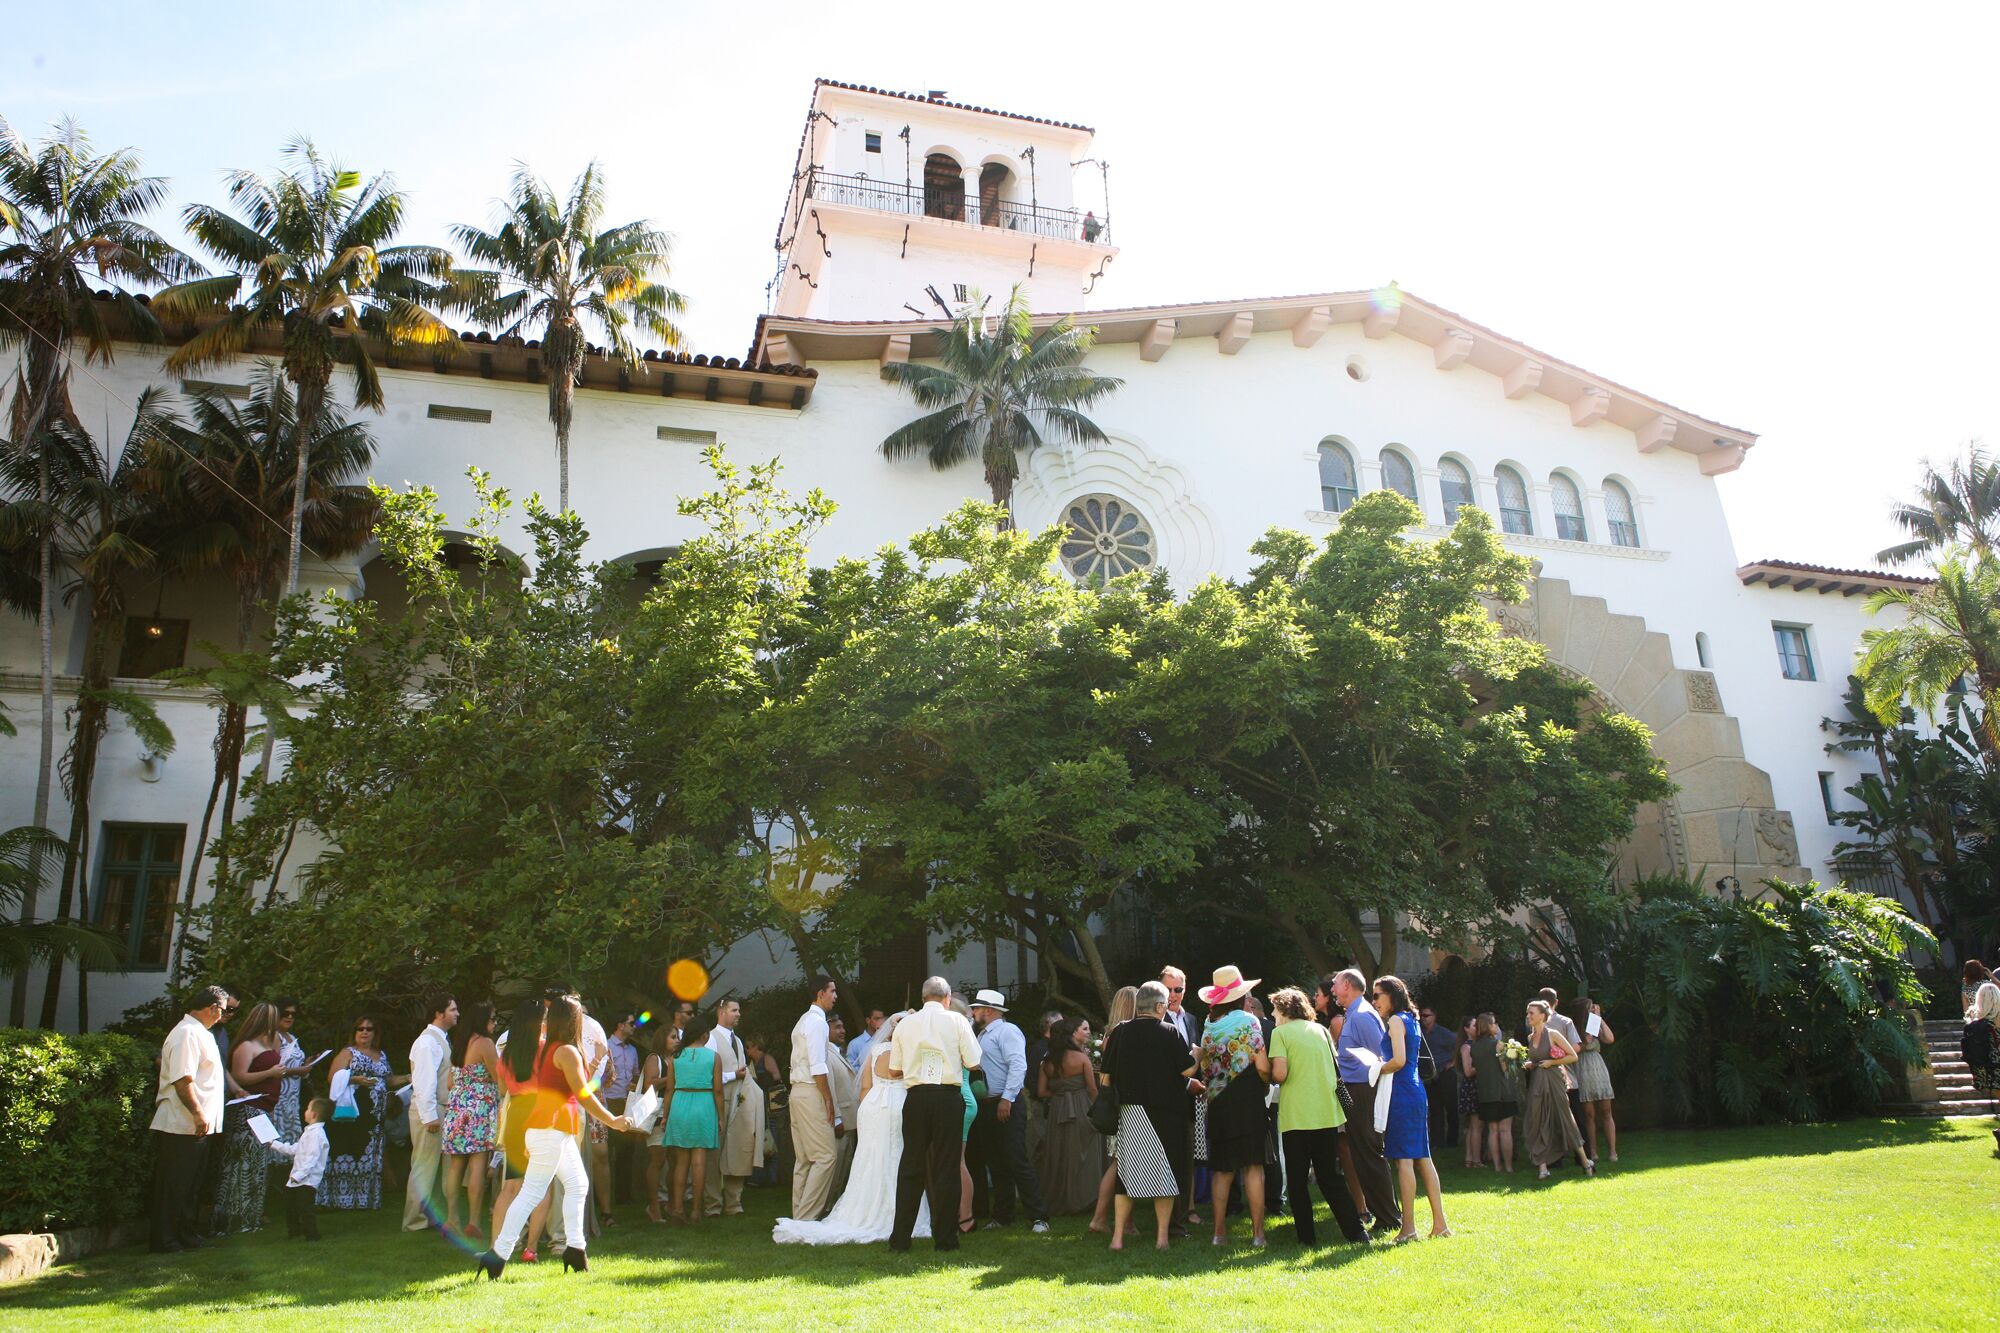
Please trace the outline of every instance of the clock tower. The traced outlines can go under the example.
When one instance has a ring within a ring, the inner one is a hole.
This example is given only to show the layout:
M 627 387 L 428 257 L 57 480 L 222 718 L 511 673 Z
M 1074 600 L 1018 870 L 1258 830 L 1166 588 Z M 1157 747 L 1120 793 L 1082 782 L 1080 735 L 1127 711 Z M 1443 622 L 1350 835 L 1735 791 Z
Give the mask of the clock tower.
M 777 315 L 843 321 L 945 319 L 975 291 L 998 303 L 1018 283 L 1035 312 L 1086 309 L 1115 255 L 1107 197 L 1108 171 L 1091 154 L 1090 128 L 949 102 L 944 92 L 900 93 L 818 80 L 776 242 L 780 266 L 771 307 Z

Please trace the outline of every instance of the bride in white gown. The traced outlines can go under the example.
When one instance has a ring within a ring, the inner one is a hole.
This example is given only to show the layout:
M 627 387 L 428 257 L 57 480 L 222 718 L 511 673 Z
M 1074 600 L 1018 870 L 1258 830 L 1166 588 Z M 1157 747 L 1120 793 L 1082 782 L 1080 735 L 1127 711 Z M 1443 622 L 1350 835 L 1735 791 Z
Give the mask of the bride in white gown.
M 902 1120 L 906 1089 L 901 1079 L 890 1077 L 890 1038 L 907 1011 L 889 1017 L 868 1049 L 863 1066 L 863 1087 L 856 1118 L 857 1147 L 846 1188 L 825 1219 L 811 1222 L 781 1217 L 774 1226 L 773 1238 L 776 1243 L 825 1245 L 888 1241 L 893 1228 L 897 1182 L 903 1147 Z M 912 1236 L 923 1239 L 931 1236 L 927 1200 L 921 1207 Z

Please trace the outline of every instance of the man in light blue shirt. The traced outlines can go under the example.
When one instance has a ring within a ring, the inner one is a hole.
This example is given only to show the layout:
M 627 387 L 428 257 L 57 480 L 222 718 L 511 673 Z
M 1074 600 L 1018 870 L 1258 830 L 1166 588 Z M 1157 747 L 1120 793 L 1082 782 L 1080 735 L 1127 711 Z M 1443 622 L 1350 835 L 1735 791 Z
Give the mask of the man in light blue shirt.
M 996 1229 L 1012 1223 L 1017 1192 L 1037 1234 L 1049 1231 L 1048 1218 L 1026 1144 L 1026 1107 L 1018 1104 L 1028 1075 L 1026 1039 L 1019 1029 L 1005 1018 L 1005 997 L 990 988 L 976 993 L 970 1009 L 978 1035 L 988 1096 L 981 1100 L 967 1151 L 967 1162 L 974 1184 L 973 1216 L 987 1215 L 985 1229 Z
M 1338 1039 L 1338 1075 L 1347 1111 L 1346 1133 L 1355 1170 L 1376 1226 L 1402 1230 L 1401 1212 L 1390 1180 L 1381 1135 L 1374 1126 L 1375 1086 L 1368 1083 L 1369 1066 L 1352 1052 L 1361 1048 L 1380 1058 L 1387 1029 L 1370 1001 L 1364 976 L 1352 967 L 1339 973 L 1333 981 L 1334 999 L 1346 1012 Z
M 851 1070 L 858 1076 L 864 1056 L 886 1019 L 884 1011 L 878 1007 L 868 1010 L 865 1022 L 865 1030 L 849 1041 L 844 1052 L 845 1059 Z

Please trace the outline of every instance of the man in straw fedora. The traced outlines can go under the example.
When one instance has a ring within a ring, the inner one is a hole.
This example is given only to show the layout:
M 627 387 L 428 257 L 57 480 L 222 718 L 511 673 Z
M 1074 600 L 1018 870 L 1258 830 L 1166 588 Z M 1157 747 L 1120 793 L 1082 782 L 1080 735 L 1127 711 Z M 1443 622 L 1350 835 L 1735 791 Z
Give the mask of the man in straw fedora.
M 995 989 L 980 989 L 969 1006 L 980 1045 L 988 1095 L 980 1101 L 967 1156 L 974 1184 L 974 1213 L 988 1212 L 987 1230 L 1012 1224 L 1017 1193 L 1036 1233 L 1049 1231 L 1048 1215 L 1027 1149 L 1025 1106 L 1021 1100 L 1027 1074 L 1026 1040 L 1018 1027 L 1006 1019 L 1005 995 Z

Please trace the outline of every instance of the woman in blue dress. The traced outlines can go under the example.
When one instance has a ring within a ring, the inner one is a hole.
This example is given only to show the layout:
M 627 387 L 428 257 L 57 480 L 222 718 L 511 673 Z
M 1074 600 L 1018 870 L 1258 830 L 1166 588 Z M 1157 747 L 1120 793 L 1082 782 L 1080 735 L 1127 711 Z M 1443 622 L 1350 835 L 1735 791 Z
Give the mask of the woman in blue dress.
M 1387 1123 L 1383 1138 L 1383 1155 L 1397 1168 L 1404 1229 L 1394 1238 L 1399 1245 L 1416 1239 L 1414 1207 L 1417 1178 L 1421 1176 L 1430 1205 L 1432 1238 L 1451 1236 L 1442 1205 L 1441 1186 L 1431 1155 L 1428 1133 L 1428 1099 L 1416 1065 L 1423 1047 L 1420 1030 L 1405 983 L 1391 974 L 1376 980 L 1371 999 L 1385 1026 L 1381 1078 L 1393 1080 Z
M 683 1047 L 670 1065 L 668 1109 L 660 1140 L 669 1155 L 669 1195 L 668 1220 L 688 1225 L 701 1224 L 708 1154 L 718 1147 L 723 1085 L 717 1076 L 717 1054 L 706 1045 L 711 1024 L 692 1016 L 683 1027 Z M 684 1197 L 690 1200 L 683 1214 L 681 1203 Z

